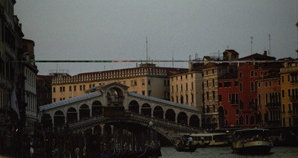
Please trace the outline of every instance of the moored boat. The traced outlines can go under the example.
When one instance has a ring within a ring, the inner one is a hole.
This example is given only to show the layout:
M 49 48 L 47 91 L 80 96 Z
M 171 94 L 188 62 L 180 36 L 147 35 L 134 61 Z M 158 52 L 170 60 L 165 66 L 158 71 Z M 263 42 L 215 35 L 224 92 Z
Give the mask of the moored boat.
M 182 134 L 181 136 L 176 139 L 175 143 L 175 147 L 178 152 L 184 151 L 182 152 L 193 152 L 195 151 L 197 147 L 195 143 L 193 143 L 193 138 L 188 134 Z
M 190 135 L 193 139 L 195 145 L 196 143 L 197 147 L 215 146 L 224 146 L 228 145 L 228 137 L 226 133 L 195 133 Z
M 244 129 L 235 131 L 232 138 L 232 147 L 233 151 L 238 153 L 245 154 L 265 154 L 269 153 L 272 147 L 273 147 L 273 143 L 270 137 L 270 131 L 266 129 L 255 128 L 253 129 Z

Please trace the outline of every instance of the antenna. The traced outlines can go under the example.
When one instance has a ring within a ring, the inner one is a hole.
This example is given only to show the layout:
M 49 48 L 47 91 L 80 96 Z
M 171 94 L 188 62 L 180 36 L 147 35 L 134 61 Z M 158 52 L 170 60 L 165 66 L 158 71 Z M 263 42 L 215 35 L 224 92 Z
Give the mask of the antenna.
M 271 34 L 269 34 L 268 37 L 269 47 L 268 52 L 269 57 L 271 53 Z
M 172 67 L 174 67 L 174 56 L 172 52 Z
M 297 59 L 298 57 L 298 20 L 296 24 L 297 32 L 297 49 L 296 51 L 297 55 Z
M 252 55 L 253 47 L 253 36 L 250 37 L 251 42 L 250 40 L 251 48 L 251 53 Z
M 148 61 L 148 39 L 146 35 L 146 64 Z

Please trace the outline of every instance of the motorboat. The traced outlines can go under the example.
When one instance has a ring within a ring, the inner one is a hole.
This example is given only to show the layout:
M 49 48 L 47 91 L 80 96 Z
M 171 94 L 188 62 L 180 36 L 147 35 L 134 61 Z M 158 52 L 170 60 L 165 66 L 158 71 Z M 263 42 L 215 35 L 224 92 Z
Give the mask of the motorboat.
M 228 135 L 225 133 L 195 133 L 190 135 L 193 139 L 195 145 L 196 143 L 197 147 L 215 146 L 227 146 L 229 142 L 228 139 Z
M 232 138 L 232 148 L 234 152 L 244 154 L 265 154 L 269 153 L 272 147 L 273 147 L 273 143 L 270 136 L 270 132 L 268 129 L 254 128 L 252 129 L 248 129 L 236 130 L 233 135 Z
M 193 138 L 189 135 L 191 134 L 180 134 L 182 135 L 177 138 L 176 137 L 175 143 L 175 147 L 178 152 L 193 152 L 195 151 L 197 147 L 195 143 L 193 142 Z

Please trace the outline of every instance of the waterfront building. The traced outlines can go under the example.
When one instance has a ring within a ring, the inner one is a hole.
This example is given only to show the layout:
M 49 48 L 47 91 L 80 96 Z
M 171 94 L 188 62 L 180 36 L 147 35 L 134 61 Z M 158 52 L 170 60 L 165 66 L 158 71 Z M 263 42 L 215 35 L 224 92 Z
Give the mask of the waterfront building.
M 170 100 L 170 96 L 169 85 L 170 85 L 169 76 L 173 74 L 187 71 L 187 69 L 181 68 L 158 67 L 154 64 L 150 64 L 146 63 L 134 68 L 121 69 L 105 71 L 84 73 L 72 76 L 68 75 L 60 76 L 62 75 L 53 77 L 52 84 L 52 102 L 55 102 L 67 99 L 84 94 L 85 94 L 87 90 L 97 86 L 100 86 L 115 82 L 128 86 L 128 91 L 137 93 L 142 95 L 155 97 L 161 99 Z
M 218 110 L 219 116 L 219 127 L 234 127 L 238 126 L 239 122 L 239 85 L 237 72 L 233 73 L 229 73 L 221 76 L 218 80 L 218 98 L 219 106 Z
M 36 79 L 37 71 L 38 73 L 37 67 L 34 62 L 33 62 L 35 58 L 34 51 L 34 45 L 35 45 L 34 41 L 26 39 L 23 39 L 23 52 L 24 52 L 23 56 L 23 60 L 26 61 L 23 66 L 24 70 L 25 83 L 24 87 L 25 89 L 24 96 L 26 107 L 26 120 L 25 124 L 26 130 L 28 133 L 33 134 L 34 130 L 34 126 L 37 121 L 37 112 L 38 114 L 37 107 L 37 100 L 36 83 Z
M 298 126 L 298 64 L 297 62 L 285 61 L 283 66 L 280 70 L 280 78 L 281 84 L 280 82 L 281 90 L 281 102 L 282 106 L 281 111 L 282 111 L 281 115 L 282 121 L 282 125 L 283 127 L 287 127 Z
M 281 96 L 280 79 L 280 75 L 279 73 L 281 64 L 277 62 L 275 63 L 269 63 L 259 68 L 260 77 L 258 81 L 256 82 L 258 83 L 257 90 L 257 122 L 258 126 L 267 127 L 280 127 L 281 125 L 280 112 L 281 114 Z
M 219 128 L 219 117 L 218 112 L 219 108 L 218 99 L 218 78 L 228 73 L 235 73 L 237 68 L 235 63 L 229 63 L 229 61 L 237 60 L 239 55 L 235 50 L 230 49 L 223 51 L 223 59 L 216 57 L 212 57 L 208 56 L 204 57 L 203 76 L 204 98 L 203 115 L 202 126 L 206 128 Z M 215 63 L 222 60 L 225 59 L 225 63 Z
M 189 70 L 191 71 L 175 74 L 170 76 L 170 92 L 171 98 L 170 96 L 170 101 L 181 104 L 185 104 L 194 107 L 196 107 L 201 110 L 203 105 L 203 89 L 202 85 L 203 81 L 202 72 L 201 70 Z
M 257 82 L 260 78 L 260 73 L 258 68 L 262 66 L 264 66 L 263 65 L 259 63 L 255 63 L 254 61 L 259 60 L 275 60 L 275 58 L 273 57 L 267 56 L 267 55 L 266 51 L 264 54 L 260 54 L 256 53 L 239 59 L 246 62 L 240 64 L 238 68 L 239 90 L 239 126 L 244 127 L 254 127 L 257 125 L 258 119 L 257 121 L 258 116 L 257 101 L 257 92 L 258 82 Z

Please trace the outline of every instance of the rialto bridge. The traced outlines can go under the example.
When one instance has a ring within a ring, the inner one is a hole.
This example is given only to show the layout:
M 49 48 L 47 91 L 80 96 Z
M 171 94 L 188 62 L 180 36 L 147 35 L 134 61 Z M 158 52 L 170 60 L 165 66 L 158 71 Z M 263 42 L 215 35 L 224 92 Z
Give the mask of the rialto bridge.
M 126 126 L 147 128 L 149 127 L 166 138 L 171 141 L 180 133 L 190 132 L 198 132 L 201 128 L 201 116 L 200 111 L 196 108 L 185 105 L 178 104 L 168 101 L 138 94 L 127 91 L 128 87 L 117 83 L 112 83 L 110 84 L 93 88 L 87 94 L 65 100 L 50 104 L 41 106 L 40 109 L 41 113 L 40 120 L 43 125 L 49 128 L 56 128 L 63 127 L 67 124 L 72 131 L 79 132 L 91 131 L 92 133 L 96 131 L 100 133 L 104 132 L 105 125 L 109 125 L 112 132 L 114 126 L 121 126 L 125 128 Z

